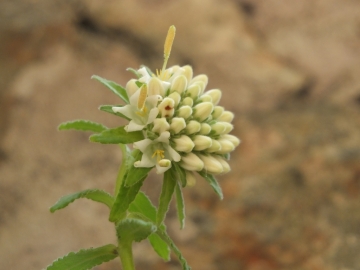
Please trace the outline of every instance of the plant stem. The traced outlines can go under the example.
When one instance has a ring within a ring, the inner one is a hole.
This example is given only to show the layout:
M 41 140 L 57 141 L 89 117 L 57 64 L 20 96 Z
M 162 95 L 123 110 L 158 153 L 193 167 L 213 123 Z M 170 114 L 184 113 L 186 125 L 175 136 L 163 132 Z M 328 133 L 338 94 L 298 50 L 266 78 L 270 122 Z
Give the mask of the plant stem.
M 123 268 L 123 270 L 135 270 L 132 251 L 132 242 L 130 241 L 122 241 L 122 243 L 119 239 L 118 251 L 119 255 Z

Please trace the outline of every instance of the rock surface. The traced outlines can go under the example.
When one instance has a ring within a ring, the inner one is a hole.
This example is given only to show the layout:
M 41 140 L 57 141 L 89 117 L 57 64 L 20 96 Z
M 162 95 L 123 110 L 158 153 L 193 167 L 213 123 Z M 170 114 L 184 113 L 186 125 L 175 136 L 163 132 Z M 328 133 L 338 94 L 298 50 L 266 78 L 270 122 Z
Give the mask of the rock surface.
M 242 269 L 246 270 L 299 269 L 360 269 L 360 233 L 360 121 L 359 114 L 360 92 L 360 37 L 360 3 L 355 0 L 344 1 L 322 0 L 291 2 L 283 1 L 209 0 L 158 1 L 79 0 L 75 1 L 13 0 L 0 3 L 0 151 L 0 269 L 41 269 L 58 257 L 72 251 L 115 242 L 113 226 L 107 221 L 108 209 L 86 200 L 80 200 L 64 210 L 50 214 L 48 208 L 62 195 L 89 188 L 101 188 L 111 192 L 121 157 L 117 147 L 88 143 L 87 134 L 72 132 L 57 133 L 56 126 L 63 121 L 80 118 L 101 122 L 110 127 L 122 125 L 122 121 L 96 110 L 100 104 L 116 104 L 116 98 L 101 85 L 89 78 L 96 74 L 123 84 L 132 76 L 124 69 L 145 64 L 153 69 L 161 67 L 163 41 L 170 24 L 177 26 L 177 34 L 169 64 L 191 64 L 196 74 L 205 73 L 210 77 L 209 88 L 223 89 L 222 105 L 236 113 L 234 133 L 243 140 L 231 157 L 232 172 L 219 178 L 226 198 L 220 202 L 209 186 L 199 179 L 195 187 L 185 189 L 187 221 L 184 231 L 179 231 L 174 208 L 170 210 L 167 222 L 169 231 L 193 269 Z M 163 263 L 145 242 L 135 245 L 135 256 L 138 269 L 181 269 L 175 258 L 169 263 Z M 143 189 L 154 199 L 159 192 L 160 179 L 153 174 Z M 115 260 L 95 269 L 119 269 L 119 262 Z

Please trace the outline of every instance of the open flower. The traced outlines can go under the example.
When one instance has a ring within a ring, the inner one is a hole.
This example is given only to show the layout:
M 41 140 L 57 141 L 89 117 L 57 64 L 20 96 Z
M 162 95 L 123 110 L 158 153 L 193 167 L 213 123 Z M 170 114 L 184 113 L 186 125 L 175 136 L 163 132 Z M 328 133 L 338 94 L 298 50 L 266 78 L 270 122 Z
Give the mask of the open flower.
M 136 161 L 134 164 L 135 167 L 152 167 L 156 166 L 157 173 L 159 174 L 163 173 L 171 167 L 171 161 L 179 162 L 182 159 L 178 152 L 173 149 L 169 144 L 169 140 L 170 134 L 167 130 L 166 132 L 161 133 L 159 137 L 153 140 L 149 139 L 148 138 L 134 143 L 134 148 L 139 149 L 143 154 L 143 155 L 140 161 Z

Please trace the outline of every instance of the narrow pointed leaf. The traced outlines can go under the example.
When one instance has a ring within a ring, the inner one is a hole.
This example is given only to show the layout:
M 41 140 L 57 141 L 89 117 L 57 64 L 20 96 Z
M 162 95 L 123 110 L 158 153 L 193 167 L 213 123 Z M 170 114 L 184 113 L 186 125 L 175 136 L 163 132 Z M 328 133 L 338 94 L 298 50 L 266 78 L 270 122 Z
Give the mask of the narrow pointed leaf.
M 157 230 L 156 226 L 151 222 L 147 222 L 140 219 L 131 218 L 128 218 L 121 220 L 116 227 L 117 235 L 119 240 L 122 241 L 126 242 L 130 242 L 134 241 L 139 242 L 147 238 L 149 235 Z
M 163 240 L 156 234 L 150 234 L 148 238 L 151 245 L 157 254 L 165 261 L 169 261 L 170 259 L 170 249 L 167 243 Z
M 159 237 L 167 243 L 178 258 L 182 266 L 182 269 L 185 270 L 191 270 L 191 268 L 187 263 L 181 252 L 177 247 L 172 240 L 165 231 L 159 230 L 157 230 L 156 233 Z
M 127 120 L 131 120 L 129 118 L 122 114 L 118 112 L 114 112 L 112 109 L 112 107 L 120 107 L 123 105 L 101 105 L 99 108 L 99 110 L 115 115 L 123 118 Z
M 89 137 L 91 138 L 89 138 L 91 142 L 98 142 L 104 144 L 127 144 L 135 142 L 144 139 L 143 133 L 141 131 L 129 132 L 125 131 L 124 127 L 117 127 L 119 128 L 108 129 L 98 134 L 94 134 Z
M 162 224 L 168 211 L 170 202 L 175 189 L 176 181 L 176 180 L 173 175 L 172 170 L 167 170 L 164 174 L 164 176 L 162 188 L 159 201 L 159 205 L 157 215 L 156 223 L 159 227 Z
M 84 198 L 85 198 L 98 202 L 102 203 L 106 205 L 110 208 L 112 207 L 114 200 L 114 199 L 111 195 L 106 192 L 102 190 L 92 189 L 82 191 L 78 192 L 64 196 L 49 209 L 52 213 L 63 208 L 64 208 L 77 199 Z
M 210 174 L 208 174 L 204 171 L 199 172 L 199 173 L 211 186 L 214 190 L 219 196 L 221 200 L 223 199 L 223 195 L 222 190 L 220 186 L 214 176 Z
M 127 68 L 126 70 L 131 72 L 137 76 L 139 78 L 142 76 L 137 72 L 138 71 L 132 68 Z
M 145 179 L 145 177 L 139 181 L 135 184 L 129 187 L 125 186 L 124 183 L 122 183 L 118 194 L 112 207 L 110 212 L 109 221 L 114 222 L 115 222 L 125 217 L 127 209 L 128 209 L 130 204 L 134 200 L 140 189 Z
M 172 164 L 175 169 L 175 173 L 178 177 L 178 178 L 181 182 L 182 187 L 185 187 L 187 183 L 186 177 L 185 170 L 176 163 L 174 161 Z
M 86 131 L 101 132 L 107 129 L 104 125 L 90 121 L 84 120 L 73 120 L 75 121 L 71 121 L 62 123 L 58 126 L 58 130 L 72 130 L 70 129 Z
M 122 160 L 116 181 L 115 190 L 115 197 L 116 197 L 118 193 L 122 183 L 123 182 L 126 175 L 126 173 L 128 169 L 128 161 L 131 155 L 131 151 L 128 146 L 123 144 L 119 144 L 122 154 Z
M 133 151 L 133 158 L 131 163 L 129 163 L 128 172 L 125 180 L 125 184 L 126 186 L 130 186 L 135 184 L 141 179 L 147 176 L 150 171 L 152 168 L 153 167 L 148 168 L 142 167 L 136 167 L 134 166 L 134 162 L 140 160 L 142 156 L 142 155 L 141 151 L 137 150 L 135 151 Z
M 100 82 L 110 89 L 110 90 L 128 104 L 129 103 L 129 99 L 126 91 L 123 87 L 114 82 L 100 77 L 101 76 L 94 75 L 90 78 L 93 79 L 94 79 Z
M 65 256 L 56 260 L 50 265 L 45 270 L 85 270 L 90 269 L 105 262 L 107 262 L 118 257 L 117 248 L 115 245 L 110 244 L 101 247 L 88 249 L 83 249 L 77 252 L 76 253 L 72 252 Z
M 180 223 L 180 228 L 183 229 L 185 224 L 185 208 L 183 196 L 179 181 L 178 183 L 177 181 L 175 188 L 176 200 L 177 215 Z

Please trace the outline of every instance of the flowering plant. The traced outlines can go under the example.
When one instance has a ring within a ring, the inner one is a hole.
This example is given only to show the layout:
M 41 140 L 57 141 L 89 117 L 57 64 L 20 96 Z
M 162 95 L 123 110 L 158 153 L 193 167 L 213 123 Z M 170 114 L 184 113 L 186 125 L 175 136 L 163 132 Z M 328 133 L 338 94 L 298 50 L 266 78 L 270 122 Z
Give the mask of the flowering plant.
M 228 162 L 229 154 L 241 141 L 229 133 L 233 128 L 232 122 L 234 115 L 218 105 L 222 92 L 218 89 L 205 91 L 209 78 L 205 75 L 193 76 L 193 69 L 189 66 L 166 68 L 175 34 L 175 27 L 171 25 L 166 39 L 164 49 L 164 64 L 161 70 L 154 73 L 145 66 L 137 70 L 129 69 L 137 77 L 128 82 L 125 88 L 113 82 L 97 76 L 92 77 L 103 84 L 124 101 L 125 105 L 103 105 L 98 109 L 129 120 L 128 125 L 115 128 L 108 128 L 101 124 L 83 120 L 78 120 L 64 123 L 59 126 L 59 131 L 72 129 L 95 132 L 90 137 L 90 141 L 106 144 L 119 144 L 123 155 L 123 160 L 116 181 L 114 196 L 102 190 L 86 190 L 62 197 L 49 211 L 54 212 L 65 207 L 77 199 L 86 198 L 105 204 L 110 210 L 109 221 L 114 223 L 117 234 L 118 246 L 111 244 L 96 248 L 83 250 L 69 254 L 53 262 L 47 270 L 70 269 L 88 269 L 119 256 L 125 270 L 135 269 L 132 252 L 132 243 L 148 239 L 157 254 L 165 260 L 169 260 L 171 249 L 177 256 L 184 269 L 191 269 L 167 233 L 164 221 L 171 200 L 175 192 L 176 203 L 180 227 L 184 228 L 185 216 L 182 188 L 195 185 L 196 173 L 205 179 L 222 199 L 222 191 L 214 175 L 225 173 L 231 171 Z M 154 167 L 157 174 L 163 175 L 163 182 L 158 207 L 154 206 L 146 195 L 140 189 L 148 174 Z

